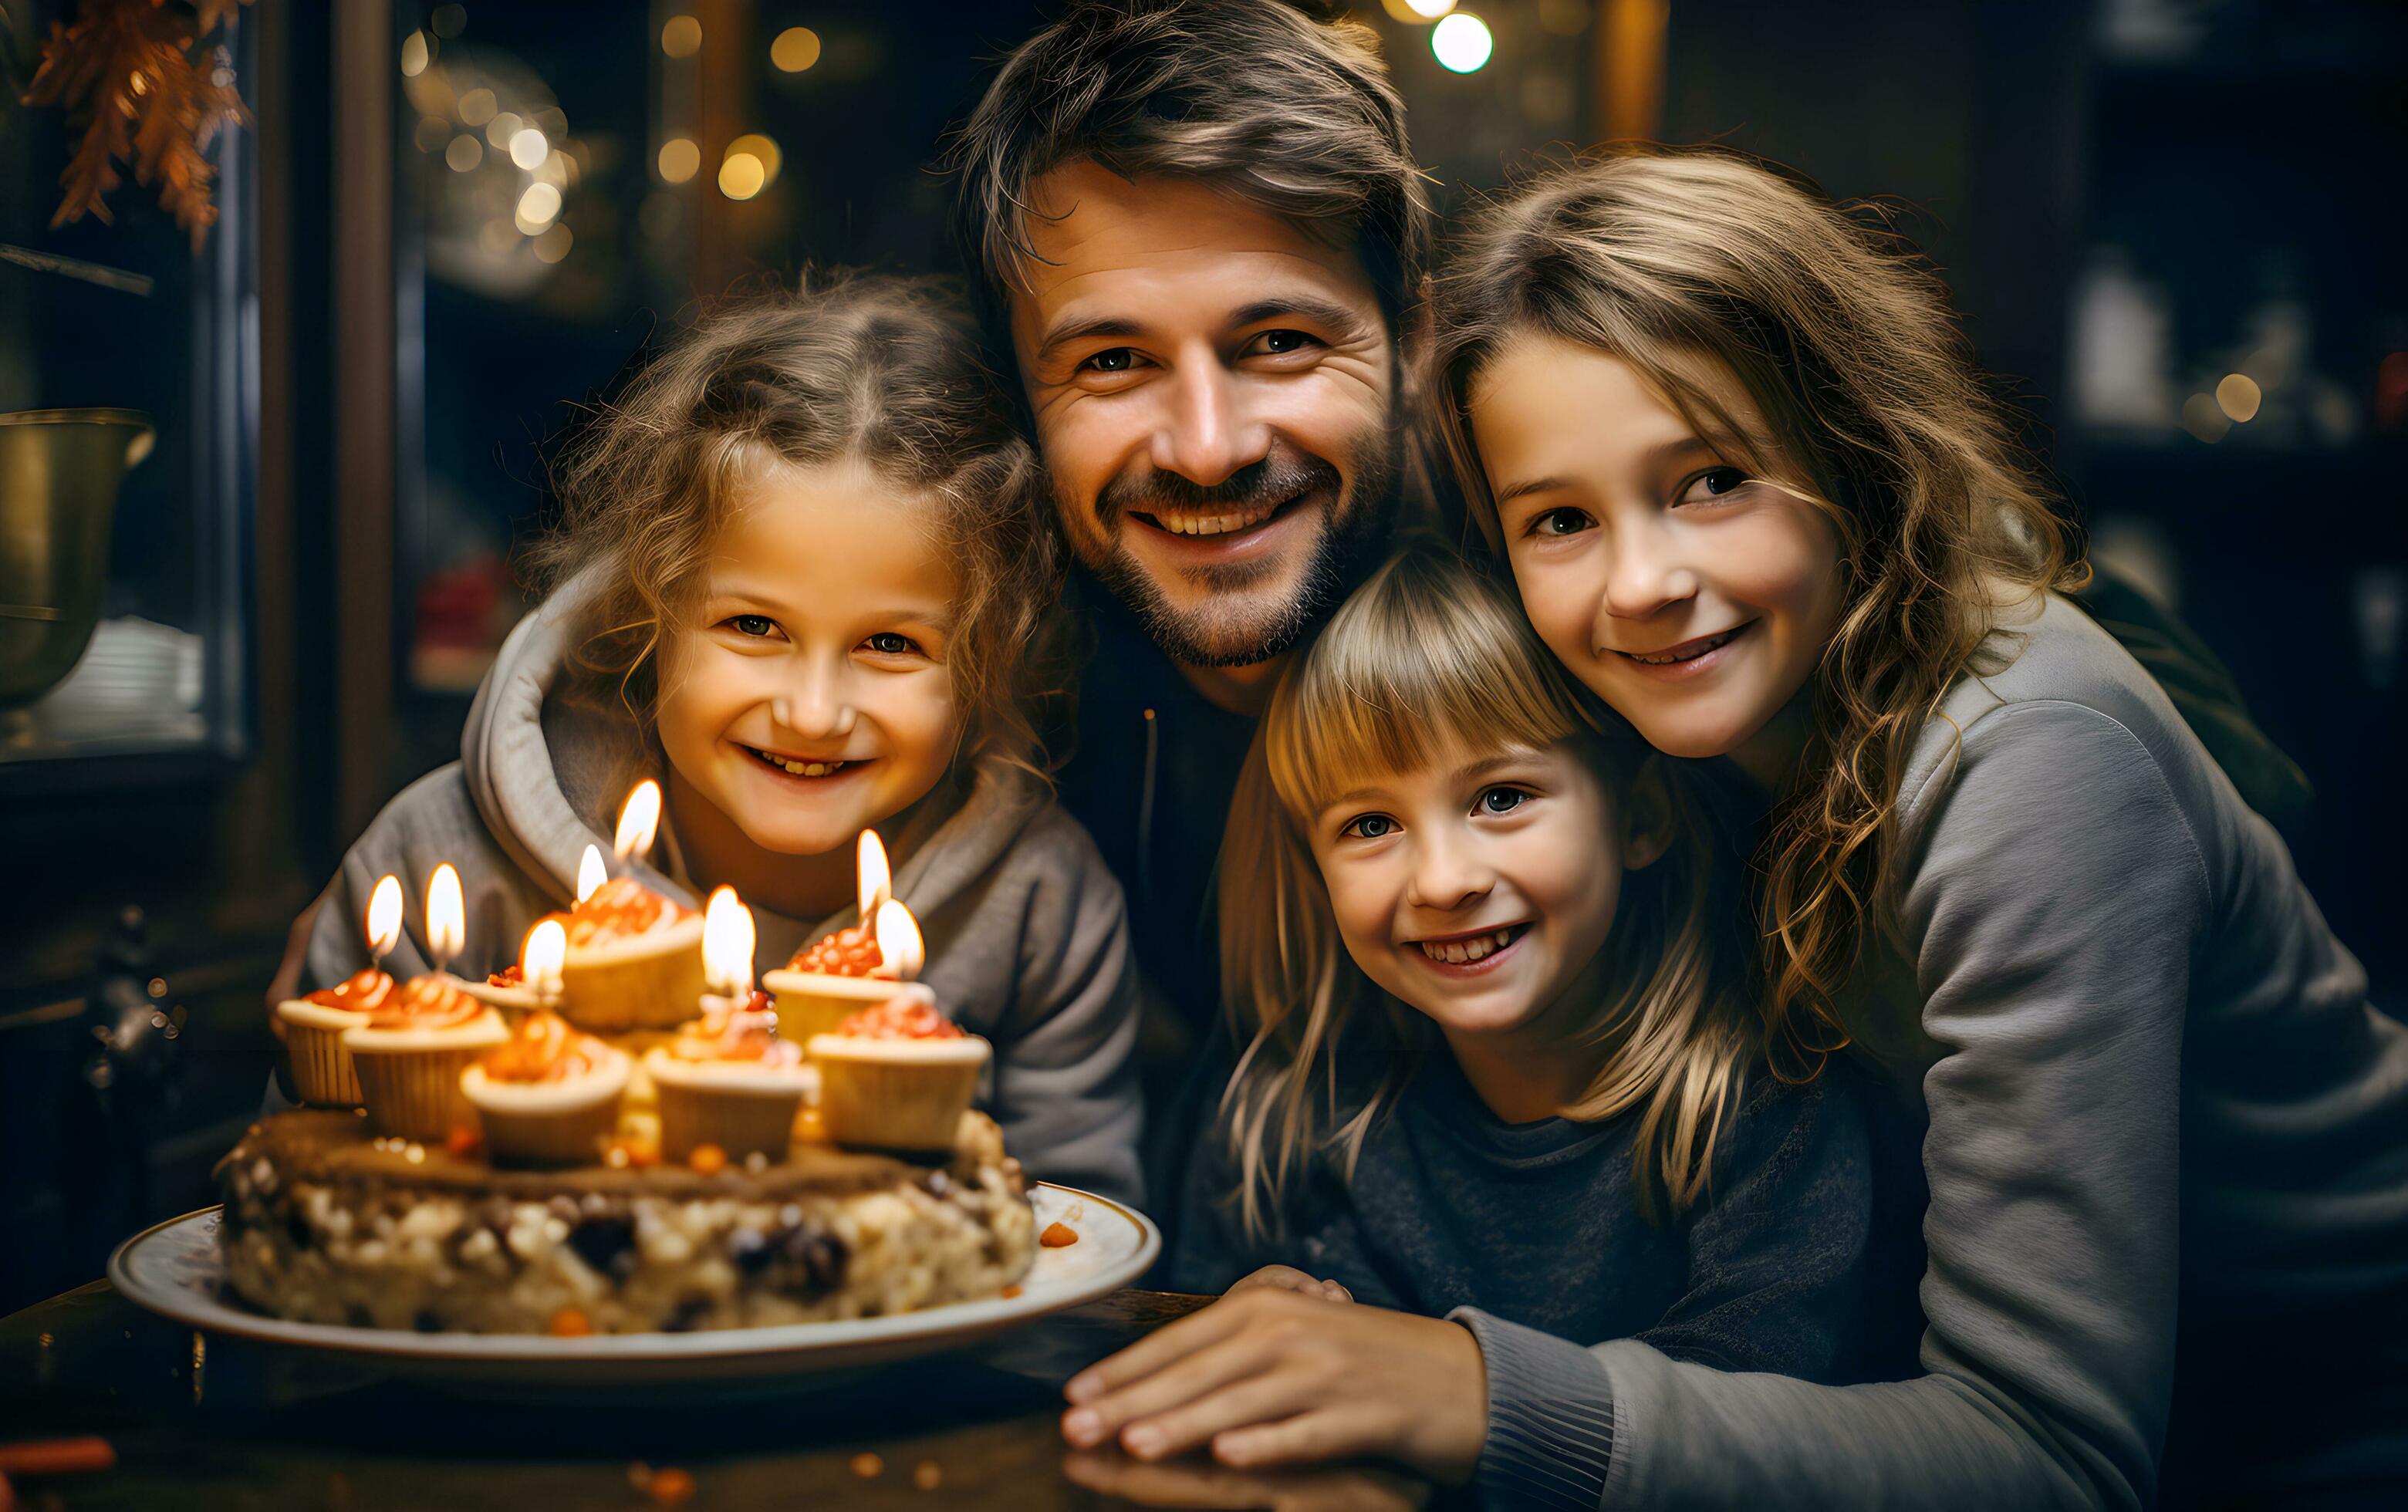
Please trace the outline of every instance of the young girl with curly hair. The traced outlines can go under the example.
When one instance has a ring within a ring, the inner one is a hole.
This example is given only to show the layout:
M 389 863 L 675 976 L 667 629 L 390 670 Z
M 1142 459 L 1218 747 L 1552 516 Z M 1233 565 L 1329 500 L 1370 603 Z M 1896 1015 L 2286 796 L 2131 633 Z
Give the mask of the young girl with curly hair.
M 2080 578 L 2071 543 L 1971 370 L 1942 289 L 1882 227 L 1735 153 L 1652 150 L 1576 161 L 1518 187 L 1476 217 L 1437 291 L 1432 395 L 1474 520 L 1554 656 L 1659 749 L 1732 777 L 1767 817 L 1755 889 L 1769 1033 L 1802 1069 L 1845 1044 L 1885 1069 L 1899 1099 L 1927 1115 L 1923 1375 L 1844 1391 L 1682 1362 L 1635 1338 L 1559 1353 L 1565 1400 L 1489 1452 L 1554 1453 L 1568 1434 L 1595 1451 L 1559 1505 L 2147 1505 L 2160 1498 L 2351 1504 L 2408 1474 L 2408 1030 L 2370 1007 L 2364 973 L 2327 928 L 2274 829 L 2243 803 L 2155 681 L 2065 595 Z
M 925 979 L 956 1020 L 996 1045 L 988 1107 L 1034 1175 L 1134 1200 L 1138 1193 L 1135 978 L 1120 892 L 1084 831 L 1052 801 L 1035 733 L 1034 706 L 1049 691 L 1060 572 L 1031 455 L 952 294 L 932 284 L 860 276 L 723 310 L 670 344 L 573 442 L 559 478 L 562 517 L 530 557 L 543 602 L 510 635 L 468 718 L 461 756 L 398 794 L 352 848 L 315 917 L 308 985 L 338 982 L 366 963 L 357 920 L 380 874 L 419 880 L 446 860 L 460 868 L 469 906 L 467 975 L 511 962 L 533 921 L 573 900 L 584 848 L 609 845 L 615 807 L 638 779 L 661 782 L 666 814 L 642 881 L 689 907 L 718 884 L 733 884 L 755 914 L 762 966 L 854 920 L 856 834 L 878 826 L 895 863 L 894 894 L 910 906 L 926 937 Z M 407 936 L 387 963 L 397 975 L 423 970 L 423 942 Z

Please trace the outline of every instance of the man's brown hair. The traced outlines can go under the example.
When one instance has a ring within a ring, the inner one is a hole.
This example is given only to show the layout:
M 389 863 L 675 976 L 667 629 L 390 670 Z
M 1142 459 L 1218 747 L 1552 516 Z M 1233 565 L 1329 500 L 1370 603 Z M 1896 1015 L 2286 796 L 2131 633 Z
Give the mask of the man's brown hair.
M 1283 0 L 1075 0 L 1057 20 L 1013 51 L 952 146 L 946 160 L 957 181 L 954 231 L 991 335 L 1002 335 L 1010 291 L 1031 250 L 1024 223 L 1035 181 L 1066 164 L 1085 160 L 1129 179 L 1153 174 L 1204 181 L 1357 255 L 1394 331 L 1416 292 L 1433 236 L 1427 188 L 1409 151 L 1402 102 L 1389 79 L 1373 32 L 1352 19 L 1321 19 Z

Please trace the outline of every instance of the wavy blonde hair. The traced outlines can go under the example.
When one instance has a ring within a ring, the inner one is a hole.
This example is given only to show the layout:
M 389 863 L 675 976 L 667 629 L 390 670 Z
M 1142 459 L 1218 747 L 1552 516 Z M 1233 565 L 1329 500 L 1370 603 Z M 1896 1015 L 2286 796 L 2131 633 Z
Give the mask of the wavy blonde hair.
M 1481 535 L 1502 556 L 1498 513 L 1467 416 L 1470 389 L 1506 343 L 1526 333 L 1574 342 L 1619 357 L 1740 464 L 1816 506 L 1838 528 L 1845 583 L 1842 618 L 1813 676 L 1813 735 L 1760 857 L 1767 1021 L 1776 1043 L 1813 1065 L 1845 1039 L 1835 998 L 1856 965 L 1867 929 L 1886 928 L 1900 845 L 1897 793 L 1911 747 L 1959 674 L 1984 668 L 1998 603 L 2039 588 L 2077 586 L 2083 578 L 2071 537 L 2019 451 L 2008 416 L 1980 384 L 1942 283 L 1872 207 L 1842 207 L 1767 164 L 1718 148 L 1615 150 L 1560 164 L 1518 186 L 1475 216 L 1437 285 L 1430 353 L 1434 421 Z M 1714 391 L 1719 375 L 1733 380 L 1770 430 L 1769 455 Z
M 1570 680 L 1536 635 L 1509 592 L 1448 552 L 1419 546 L 1390 561 L 1347 601 L 1276 688 L 1240 780 L 1223 855 L 1219 897 L 1224 1001 L 1244 1052 L 1221 1102 L 1222 1131 L 1240 1177 L 1236 1201 L 1247 1234 L 1270 1233 L 1297 1173 L 1315 1151 L 1334 1147 L 1350 1179 L 1365 1135 L 1429 1048 L 1435 1032 L 1427 1018 L 1378 990 L 1346 954 L 1306 833 L 1312 816 L 1362 775 L 1414 770 L 1460 748 L 1482 752 L 1577 742 L 1619 798 L 1654 757 L 1632 730 Z M 1627 877 L 1608 943 L 1612 966 L 1585 1043 L 1611 1048 L 1590 1085 L 1562 1116 L 1592 1121 L 1640 1109 L 1634 1161 L 1643 1207 L 1684 1208 L 1705 1193 L 1716 1139 L 1762 1035 L 1745 994 L 1727 990 L 1715 967 L 1714 923 L 1733 911 L 1713 907 L 1711 834 L 1668 763 L 1659 763 L 1674 808 L 1674 841 L 1664 857 Z M 1349 1115 L 1340 1105 L 1340 1038 L 1383 1069 L 1376 1092 Z M 1614 836 L 1565 837 L 1607 852 Z
M 743 300 L 711 312 L 655 358 L 573 440 L 553 474 L 562 514 L 526 558 L 536 586 L 546 594 L 590 568 L 596 578 L 572 635 L 576 671 L 592 699 L 619 702 L 649 735 L 656 705 L 663 636 L 689 615 L 727 507 L 744 478 L 767 463 L 816 465 L 855 460 L 903 495 L 933 501 L 938 549 L 960 575 L 956 630 L 945 658 L 963 723 L 959 757 L 1002 762 L 1044 777 L 1039 724 L 1042 701 L 1061 687 L 1063 567 L 1033 457 L 998 378 L 983 364 L 968 313 L 953 287 L 939 280 L 838 273 L 808 276 L 801 291 Z

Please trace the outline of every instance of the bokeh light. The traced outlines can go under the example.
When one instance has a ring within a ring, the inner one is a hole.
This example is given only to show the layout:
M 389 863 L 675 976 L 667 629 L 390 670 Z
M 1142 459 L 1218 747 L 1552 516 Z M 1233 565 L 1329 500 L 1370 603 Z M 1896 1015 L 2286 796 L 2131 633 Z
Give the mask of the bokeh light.
M 431 50 L 428 38 L 422 31 L 412 31 L 402 42 L 399 52 L 399 64 L 402 73 L 407 77 L 415 78 L 424 71 L 430 61 Z
M 2194 437 L 2204 443 L 2214 444 L 2231 430 L 2231 422 L 2221 410 L 2214 398 L 2205 393 L 2194 393 L 2185 402 L 2181 411 L 2182 424 Z
M 515 214 L 516 228 L 523 234 L 530 236 L 538 235 L 557 219 L 562 207 L 562 198 L 559 189 L 548 183 L 538 182 L 528 187 L 519 198 Z
M 763 173 L 760 188 L 766 188 L 776 181 L 782 165 L 782 153 L 777 143 L 767 136 L 749 134 L 734 138 L 727 150 L 727 156 L 749 155 L 759 161 Z
M 466 25 L 466 7 L 457 3 L 438 5 L 430 17 L 430 27 L 437 36 L 448 38 L 458 36 Z
M 491 88 L 479 87 L 469 90 L 459 96 L 458 105 L 459 119 L 466 124 L 480 128 L 493 120 L 498 109 L 496 96 Z
M 817 33 L 807 27 L 798 26 L 785 29 L 774 39 L 770 51 L 772 64 L 782 72 L 796 73 L 808 70 L 819 61 L 822 53 L 822 41 Z
M 659 150 L 657 166 L 662 179 L 672 184 L 682 184 L 692 179 L 699 169 L 700 152 L 697 145 L 690 139 L 680 137 L 666 142 Z
M 750 153 L 730 151 L 718 173 L 718 187 L 728 199 L 739 201 L 747 200 L 759 193 L 767 178 L 766 167 L 760 159 Z
M 2233 421 L 2245 422 L 2254 418 L 2259 410 L 2263 396 L 2259 384 L 2244 374 L 2235 373 L 2226 377 L 2218 383 L 2214 392 L 2215 402 L 2221 411 Z
M 509 150 L 512 162 L 522 169 L 531 171 L 541 165 L 550 153 L 550 145 L 543 132 L 532 126 L 525 126 L 509 137 Z
M 669 19 L 662 28 L 661 41 L 663 50 L 668 57 L 681 59 L 694 56 L 700 49 L 702 38 L 702 28 L 697 19 L 689 15 L 679 15 Z
M 453 137 L 445 150 L 445 162 L 454 172 L 465 173 L 472 171 L 480 165 L 483 158 L 483 144 L 474 134 L 463 133 Z
M 1403 0 L 1408 7 L 1421 17 L 1435 20 L 1445 16 L 1455 8 L 1455 0 Z
M 558 264 L 566 256 L 573 243 L 574 237 L 568 226 L 562 222 L 555 222 L 535 239 L 534 251 L 538 259 L 546 264 Z
M 512 139 L 525 123 L 516 112 L 505 110 L 494 115 L 485 127 L 485 135 L 488 142 L 495 150 L 508 151 Z
M 1487 26 L 1476 16 L 1463 11 L 1443 17 L 1432 30 L 1431 46 L 1433 53 L 1441 65 L 1454 72 L 1468 74 L 1478 70 L 1489 61 L 1493 51 L 1493 38 Z

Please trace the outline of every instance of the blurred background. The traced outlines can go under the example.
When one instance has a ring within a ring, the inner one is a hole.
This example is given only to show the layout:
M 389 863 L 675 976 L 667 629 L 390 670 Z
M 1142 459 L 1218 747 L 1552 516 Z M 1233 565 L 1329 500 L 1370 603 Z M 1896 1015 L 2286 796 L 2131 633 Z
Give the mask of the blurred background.
M 942 267 L 944 187 L 926 165 L 993 66 L 1050 8 L 1025 0 L 592 0 L 417 4 L 408 0 L 9 0 L 0 13 L 0 1312 L 87 1279 L 132 1227 L 209 1202 L 207 1169 L 257 1107 L 272 1049 L 261 996 L 294 918 L 379 806 L 412 777 L 452 758 L 476 682 L 522 606 L 509 555 L 542 515 L 547 445 L 699 302 L 825 264 Z M 1881 197 L 1945 273 L 1983 364 L 2014 401 L 2100 559 L 2177 610 L 2230 668 L 2258 720 L 2314 783 L 2313 807 L 2284 817 L 2301 874 L 2392 1007 L 2401 995 L 2403 477 L 2408 449 L 2407 7 L 2261 0 L 1357 0 L 1409 103 L 1415 148 L 1453 206 L 1541 149 L 1627 137 L 1729 142 L 1797 166 L 1841 197 Z M 93 164 L 121 119 L 129 151 L 153 151 L 152 121 L 193 123 L 237 95 L 242 120 L 109 188 Z M 59 98 L 36 77 L 53 24 L 102 20 L 84 95 Z M 191 192 L 212 170 L 204 225 Z

